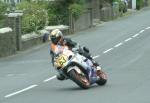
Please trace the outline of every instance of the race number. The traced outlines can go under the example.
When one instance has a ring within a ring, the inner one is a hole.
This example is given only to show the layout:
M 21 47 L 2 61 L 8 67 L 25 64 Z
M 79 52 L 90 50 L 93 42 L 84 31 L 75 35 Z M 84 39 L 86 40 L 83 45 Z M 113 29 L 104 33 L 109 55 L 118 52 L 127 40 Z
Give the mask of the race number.
M 57 67 L 61 67 L 61 68 L 65 66 L 66 63 L 68 58 L 67 57 L 66 55 L 60 55 L 56 60 Z

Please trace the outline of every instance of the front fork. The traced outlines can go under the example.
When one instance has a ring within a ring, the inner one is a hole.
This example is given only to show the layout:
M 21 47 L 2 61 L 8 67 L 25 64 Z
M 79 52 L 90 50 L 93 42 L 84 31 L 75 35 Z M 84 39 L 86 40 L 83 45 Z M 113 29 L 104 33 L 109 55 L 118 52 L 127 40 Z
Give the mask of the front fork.
M 96 72 L 96 69 L 93 67 L 89 68 L 87 68 L 87 72 L 88 76 L 89 79 L 91 84 L 96 83 L 96 82 L 98 79 Z
M 96 83 L 97 79 L 98 81 L 96 68 L 93 67 L 93 63 L 88 59 L 87 58 L 86 62 L 88 66 L 87 65 L 86 69 L 88 76 L 89 79 L 91 84 Z

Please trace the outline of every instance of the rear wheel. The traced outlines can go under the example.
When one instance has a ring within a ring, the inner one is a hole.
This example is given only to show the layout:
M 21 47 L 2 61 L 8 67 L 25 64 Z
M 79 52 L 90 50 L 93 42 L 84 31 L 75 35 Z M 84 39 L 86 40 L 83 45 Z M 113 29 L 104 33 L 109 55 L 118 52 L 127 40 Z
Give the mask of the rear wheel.
M 105 85 L 107 81 L 107 76 L 105 72 L 101 71 L 102 72 L 98 72 L 97 75 L 98 75 L 100 79 L 96 82 L 98 85 Z
M 81 74 L 77 73 L 73 68 L 70 72 L 69 70 L 69 73 L 68 73 L 71 79 L 79 86 L 84 89 L 88 89 L 90 85 L 90 82 L 89 81 L 84 74 Z

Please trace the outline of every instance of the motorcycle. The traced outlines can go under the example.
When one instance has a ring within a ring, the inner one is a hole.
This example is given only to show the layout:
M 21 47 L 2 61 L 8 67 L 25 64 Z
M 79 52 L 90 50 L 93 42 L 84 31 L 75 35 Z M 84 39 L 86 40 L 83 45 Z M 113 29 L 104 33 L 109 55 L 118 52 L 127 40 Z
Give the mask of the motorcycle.
M 68 49 L 63 49 L 61 53 L 57 55 L 54 59 L 54 66 L 58 71 L 59 72 L 66 78 L 64 79 L 70 79 L 74 82 L 80 87 L 84 89 L 88 89 L 92 84 L 105 85 L 107 81 L 107 77 L 106 73 L 101 70 L 100 74 L 93 65 L 93 64 L 90 60 L 85 57 L 81 55 L 76 51 L 72 51 Z

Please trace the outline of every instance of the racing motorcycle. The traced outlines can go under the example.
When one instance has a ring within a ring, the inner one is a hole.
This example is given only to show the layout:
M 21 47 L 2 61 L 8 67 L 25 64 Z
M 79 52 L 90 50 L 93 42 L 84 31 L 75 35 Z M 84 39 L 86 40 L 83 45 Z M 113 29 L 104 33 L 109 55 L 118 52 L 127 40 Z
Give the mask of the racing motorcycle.
M 88 89 L 92 84 L 105 85 L 107 81 L 107 77 L 106 73 L 101 70 L 100 74 L 93 65 L 93 64 L 90 60 L 83 56 L 78 53 L 78 51 L 72 51 L 68 49 L 63 49 L 62 52 L 57 55 L 54 59 L 54 66 L 58 71 L 59 72 L 66 78 L 64 79 L 70 79 L 74 82 L 80 87 L 84 89 Z

